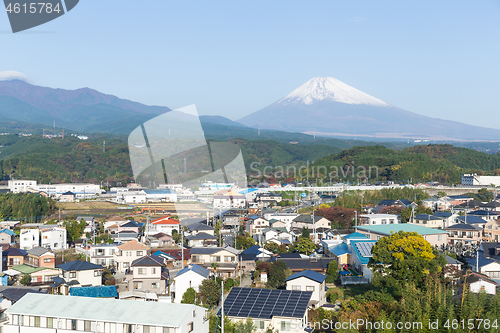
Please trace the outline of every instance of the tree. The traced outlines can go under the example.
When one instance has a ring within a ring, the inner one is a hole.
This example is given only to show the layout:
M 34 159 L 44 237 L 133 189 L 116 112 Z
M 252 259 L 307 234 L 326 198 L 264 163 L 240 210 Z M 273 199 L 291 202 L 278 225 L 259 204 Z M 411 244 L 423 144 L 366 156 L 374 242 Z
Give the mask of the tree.
M 368 267 L 374 272 L 373 283 L 378 286 L 385 286 L 397 289 L 409 282 L 413 282 L 417 286 L 423 286 L 425 279 L 431 274 L 439 273 L 446 263 L 444 258 L 432 245 L 416 232 L 406 232 L 400 231 L 389 236 L 383 237 L 372 247 L 372 257 L 369 262 Z
M 234 333 L 253 333 L 256 331 L 255 328 L 253 321 L 251 318 L 247 318 L 245 322 L 242 321 L 238 321 L 238 322 L 234 324 Z
M 338 264 L 336 260 L 332 260 L 329 264 L 327 270 L 327 274 L 326 283 L 334 283 L 335 279 L 336 280 L 338 272 Z
M 86 223 L 83 219 L 79 222 L 75 220 L 65 221 L 64 224 L 63 224 L 67 231 L 68 241 L 72 241 L 73 242 L 81 238 L 82 234 L 83 235 L 86 224 Z
M 215 275 L 217 275 L 217 269 L 219 268 L 219 264 L 215 262 L 214 261 L 211 265 L 211 266 L 213 270 Z
M 243 250 L 247 249 L 252 246 L 255 245 L 255 242 L 253 238 L 247 234 L 244 236 L 240 236 L 242 235 L 237 236 L 235 245 L 237 250 Z
M 324 217 L 330 221 L 331 221 L 332 227 L 341 228 L 347 229 L 351 227 L 353 221 L 355 216 L 355 210 L 342 207 L 336 207 L 322 208 L 315 210 L 315 215 Z
M 437 196 L 439 198 L 445 197 L 447 195 L 446 192 L 442 191 L 438 191 Z
M 181 303 L 190 304 L 195 304 L 196 302 L 196 291 L 194 290 L 195 289 L 191 287 L 187 289 L 182 296 L 182 298 Z
M 308 238 L 304 238 L 300 237 L 299 238 L 295 244 L 294 247 L 299 253 L 311 254 L 312 253 L 316 250 L 316 246 L 313 241 Z
M 27 285 L 31 283 L 31 278 L 30 274 L 24 274 L 21 279 L 20 282 L 23 285 Z
M 308 228 L 304 227 L 303 226 L 302 232 L 300 237 L 303 238 L 309 239 L 310 237 L 310 230 Z
M 219 302 L 221 295 L 221 286 L 217 283 L 215 279 L 204 279 L 202 283 L 199 288 L 199 298 L 202 304 L 210 306 L 217 305 Z
M 268 287 L 274 289 L 282 288 L 285 284 L 286 277 L 285 273 L 286 267 L 287 269 L 286 264 L 282 261 L 276 261 L 270 265 L 268 276 L 267 288 Z

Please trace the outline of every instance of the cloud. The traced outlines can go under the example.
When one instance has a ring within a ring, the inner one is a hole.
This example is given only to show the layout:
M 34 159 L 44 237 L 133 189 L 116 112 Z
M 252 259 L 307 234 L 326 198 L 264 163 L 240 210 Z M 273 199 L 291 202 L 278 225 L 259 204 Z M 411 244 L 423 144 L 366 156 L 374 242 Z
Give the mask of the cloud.
M 19 80 L 27 82 L 30 82 L 30 80 L 28 76 L 20 72 L 14 71 L 3 71 L 1 72 L 0 73 L 0 81 L 5 80 Z

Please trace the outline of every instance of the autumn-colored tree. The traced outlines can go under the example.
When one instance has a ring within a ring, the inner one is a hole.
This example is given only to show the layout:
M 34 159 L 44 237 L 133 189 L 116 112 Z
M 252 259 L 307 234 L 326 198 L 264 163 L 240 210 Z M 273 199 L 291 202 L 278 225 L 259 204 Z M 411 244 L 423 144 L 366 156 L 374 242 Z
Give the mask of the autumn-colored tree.
M 423 286 L 425 279 L 431 274 L 439 273 L 446 262 L 443 256 L 439 254 L 437 250 L 433 248 L 431 244 L 416 232 L 408 232 L 400 231 L 389 236 L 383 237 L 372 247 L 372 257 L 369 262 L 368 267 L 374 272 L 373 284 L 380 286 L 385 286 L 394 288 L 397 290 L 408 282 L 412 282 L 419 286 Z
M 333 207 L 316 209 L 315 214 L 317 216 L 321 216 L 327 219 L 332 222 L 332 227 L 341 228 L 347 229 L 351 227 L 353 221 L 355 216 L 355 210 L 337 206 Z
M 387 206 L 383 208 L 380 213 L 385 214 L 389 214 L 400 215 L 404 208 L 401 206 Z

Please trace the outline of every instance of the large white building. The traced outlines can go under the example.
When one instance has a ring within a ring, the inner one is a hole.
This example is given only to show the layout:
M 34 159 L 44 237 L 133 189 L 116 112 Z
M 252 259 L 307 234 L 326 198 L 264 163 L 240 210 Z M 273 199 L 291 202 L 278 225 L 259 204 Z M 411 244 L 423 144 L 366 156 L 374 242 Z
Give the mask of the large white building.
M 53 250 L 62 250 L 67 248 L 67 233 L 66 228 L 62 227 L 55 227 L 48 229 L 42 229 L 41 234 L 41 246 Z
M 33 228 L 31 229 L 22 229 L 20 232 L 20 248 L 24 250 L 29 250 L 40 245 L 40 232 L 38 228 Z
M 131 191 L 126 191 L 117 192 L 115 202 L 123 204 L 132 204 L 152 202 L 177 202 L 177 192 L 173 190 L 169 189 L 143 189 L 145 190 Z
M 475 174 L 463 174 L 462 177 L 462 182 L 461 180 L 462 185 L 477 186 L 489 186 L 491 185 L 500 186 L 500 176 L 482 176 Z
M 73 332 L 77 331 L 103 333 L 187 333 L 191 332 L 208 333 L 209 329 L 209 322 L 206 318 L 207 309 L 191 304 L 176 304 L 160 302 L 133 302 L 125 300 L 72 296 L 53 295 L 28 293 L 6 311 L 9 320 L 3 326 L 3 333 L 44 333 Z
M 37 192 L 43 192 L 52 197 L 59 198 L 63 193 L 70 192 L 74 193 L 77 199 L 94 197 L 98 194 L 103 193 L 99 185 L 96 185 L 88 183 L 76 183 L 54 184 L 39 184 L 35 181 L 29 180 L 12 180 L 8 182 L 9 191 L 16 193 Z
M 11 192 L 16 193 L 24 193 L 30 191 L 36 191 L 37 189 L 37 181 L 29 180 L 9 180 L 8 183 L 8 187 Z

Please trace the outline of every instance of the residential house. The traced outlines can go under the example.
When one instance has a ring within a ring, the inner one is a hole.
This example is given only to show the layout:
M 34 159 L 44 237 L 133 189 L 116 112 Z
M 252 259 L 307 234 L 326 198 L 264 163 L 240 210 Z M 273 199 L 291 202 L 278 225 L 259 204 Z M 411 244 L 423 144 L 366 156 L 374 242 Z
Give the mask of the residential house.
M 118 231 L 120 232 L 113 233 L 110 235 L 111 239 L 115 242 L 121 243 L 122 242 L 128 242 L 134 240 L 138 240 L 140 235 L 140 234 L 137 233 L 132 231 Z
M 155 248 L 162 247 L 166 247 L 175 245 L 175 242 L 173 237 L 164 233 L 158 233 L 148 238 L 149 240 L 149 245 L 152 247 L 157 247 Z
M 347 276 L 342 273 L 346 272 L 341 272 L 341 278 L 342 284 L 354 283 L 362 276 L 361 283 L 369 283 L 373 277 L 373 273 L 368 267 L 369 260 L 372 256 L 371 249 L 375 245 L 377 241 L 369 240 L 351 240 L 350 245 L 351 252 L 350 261 L 350 268 L 356 270 L 359 276 Z M 348 270 L 347 272 L 351 273 L 353 272 Z
M 286 279 L 286 290 L 307 291 L 311 291 L 312 294 L 309 305 L 313 307 L 317 308 L 321 306 L 326 303 L 326 287 L 325 285 L 326 275 L 310 270 L 306 270 L 304 271 L 298 272 L 291 275 Z
M 500 262 L 496 259 L 488 258 L 479 253 L 479 258 L 473 258 L 465 262 L 471 266 L 473 271 L 486 275 L 489 279 L 500 279 Z
M 219 247 L 197 247 L 191 248 L 190 255 L 191 253 L 191 263 L 199 265 L 207 269 L 217 275 L 226 278 L 233 278 L 237 276 L 238 258 L 240 251 L 228 246 L 223 248 Z
M 431 228 L 440 229 L 444 229 L 446 226 L 442 218 L 433 215 L 427 214 L 417 214 L 413 219 L 413 221 L 410 221 L 411 224 L 418 225 Z
M 400 223 L 400 217 L 399 215 L 389 214 L 361 214 L 360 217 L 360 225 L 376 225 L 391 224 L 395 224 Z
M 498 219 L 500 216 L 500 212 L 487 210 L 474 210 L 476 211 L 471 211 L 469 214 L 469 216 L 477 216 L 487 221 L 494 220 Z
M 245 208 L 246 204 L 246 200 L 245 196 L 237 192 L 229 190 L 222 190 L 217 192 L 213 196 L 213 207 L 217 209 L 222 208 Z
M 244 264 L 249 261 L 255 263 L 255 261 L 271 261 L 274 255 L 273 252 L 267 250 L 263 248 L 258 245 L 254 245 L 243 251 L 239 254 L 240 261 Z
M 191 332 L 204 333 L 209 333 L 209 323 L 207 319 L 207 309 L 191 304 L 176 304 L 161 302 L 137 302 L 131 303 L 125 300 L 87 297 L 52 295 L 29 293 L 5 311 L 9 319 L 3 326 L 3 333 L 17 333 L 21 332 L 38 333 L 54 333 L 58 331 L 68 332 L 73 331 L 131 333 L 151 333 L 155 332 L 174 333 L 187 333 Z
M 444 227 L 445 228 L 457 223 L 456 220 L 458 216 L 458 214 L 451 212 L 437 211 L 439 212 L 435 212 L 433 216 L 442 219 Z
M 158 233 L 164 233 L 172 236 L 172 232 L 175 230 L 178 234 L 180 231 L 180 224 L 179 220 L 170 218 L 169 215 L 165 217 L 159 218 L 151 221 L 145 231 L 145 236 L 150 236 L 154 235 Z
M 256 332 L 262 332 L 271 327 L 282 332 L 304 332 L 304 323 L 308 323 L 308 305 L 311 299 L 312 291 L 281 290 L 275 289 L 245 288 L 233 287 L 224 302 L 224 311 L 226 316 L 233 322 L 244 322 L 249 318 L 253 321 Z
M 40 245 L 40 232 L 38 228 L 33 228 L 31 229 L 21 229 L 20 234 L 20 248 L 24 250 L 28 250 L 34 247 L 36 247 Z
M 200 232 L 193 235 L 187 236 L 186 238 L 189 247 L 197 247 L 212 246 L 216 246 L 218 243 L 218 238 L 213 235 L 204 232 Z
M 487 210 L 499 212 L 500 210 L 500 202 L 496 201 L 492 201 L 485 204 L 481 205 L 482 208 Z
M 452 208 L 452 204 L 447 200 L 444 198 L 429 198 L 431 199 L 426 199 L 422 200 L 422 206 L 426 208 L 429 208 L 433 211 L 444 211 L 448 210 Z
M 352 247 L 350 247 L 351 241 L 362 240 L 366 240 L 370 239 L 367 236 L 357 232 L 354 233 L 346 234 L 341 236 L 342 241 L 340 243 L 336 242 L 329 246 L 328 244 L 324 248 L 324 252 L 327 257 L 332 257 L 337 261 L 338 267 L 340 267 L 345 264 L 351 264 Z
M 26 254 L 26 252 L 17 248 L 9 247 L 9 248 L 3 251 L 2 253 L 3 269 L 5 270 L 9 269 L 13 266 L 24 264 L 24 258 Z
M 54 277 L 59 277 L 62 273 L 61 269 L 57 268 L 43 267 L 34 267 L 24 264 L 11 267 L 11 271 L 12 270 L 19 272 L 16 275 L 20 280 L 24 275 L 29 274 L 31 278 L 31 284 L 48 285 L 52 283 Z
M 15 239 L 16 233 L 9 229 L 4 229 L 0 230 L 0 244 L 13 244 L 15 243 Z
M 272 219 L 277 220 L 282 222 L 286 224 L 284 225 L 288 232 L 289 231 L 290 231 L 293 220 L 299 216 L 299 214 L 293 213 L 284 213 L 277 212 L 273 213 L 268 213 L 263 216 L 270 221 Z
M 191 249 L 182 249 L 178 248 L 176 249 L 164 249 L 156 251 L 153 255 L 159 256 L 165 259 L 167 264 L 167 266 L 170 261 L 174 267 L 181 267 L 187 265 L 191 262 L 191 255 L 190 253 Z
M 145 245 L 141 243 L 136 240 L 132 240 L 118 246 L 118 250 L 114 254 L 114 261 L 117 273 L 125 273 L 129 269 L 132 262 L 148 254 L 149 248 Z
M 25 259 L 25 263 L 33 267 L 40 267 L 55 268 L 55 254 L 46 248 L 42 247 L 35 247 L 25 252 L 27 252 Z
M 484 292 L 490 295 L 496 295 L 497 289 L 499 285 L 494 281 L 487 276 L 473 272 L 467 275 L 466 274 L 464 281 L 469 287 L 470 292 L 477 293 Z
M 306 228 L 310 230 L 321 228 L 330 228 L 330 221 L 327 219 L 321 216 L 314 216 L 314 223 L 313 220 L 313 216 L 311 215 L 299 215 L 299 216 L 293 219 L 291 226 L 294 229 L 301 229 Z
M 3 312 L 27 294 L 30 293 L 41 293 L 37 287 L 19 287 L 9 286 L 3 285 L 5 286 L 0 287 L 0 311 Z M 8 319 L 4 317 L 3 319 Z
M 48 229 L 41 229 L 41 246 L 48 248 L 52 250 L 62 250 L 67 248 L 67 232 L 65 227 L 55 227 Z
M 251 236 L 260 235 L 262 234 L 262 231 L 270 225 L 268 220 L 264 218 L 260 217 L 254 217 L 256 218 L 251 218 L 248 222 L 247 220 L 246 230 Z
M 325 274 L 327 270 L 328 266 L 331 261 L 336 260 L 333 258 L 325 258 L 327 257 L 319 258 L 315 257 L 305 258 L 281 258 L 277 257 L 275 261 L 282 261 L 286 264 L 288 269 L 290 269 L 293 273 L 298 272 L 305 270 L 312 270 L 321 273 Z
M 126 274 L 126 280 L 128 284 L 128 290 L 130 291 L 134 290 L 145 291 L 163 295 L 167 293 L 167 287 L 169 284 L 169 273 L 167 269 L 163 267 L 164 262 L 163 258 L 153 255 L 148 255 L 134 260 Z
M 59 198 L 59 201 L 62 202 L 75 202 L 76 200 L 76 194 L 70 191 L 68 191 L 63 193 L 62 193 Z
M 396 200 L 383 200 L 378 203 L 379 206 L 392 207 L 397 207 L 406 208 L 413 204 L 410 200 L 406 199 L 400 199 Z
M 358 226 L 354 227 L 356 231 L 368 237 L 372 240 L 377 240 L 385 236 L 389 236 L 393 233 L 396 233 L 400 231 L 409 232 L 416 232 L 425 239 L 433 246 L 439 246 L 448 244 L 448 232 L 444 230 L 434 229 L 411 224 L 407 223 L 399 223 L 401 224 L 386 225 L 382 225 Z
M 208 278 L 210 274 L 209 270 L 201 266 L 194 264 L 185 267 L 177 273 L 173 280 L 174 280 L 170 290 L 174 297 L 173 299 L 175 303 L 180 303 L 184 294 L 188 288 L 193 288 L 198 294 L 199 290 L 199 287 L 203 281 Z
M 254 200 L 262 207 L 271 207 L 276 205 L 282 201 L 283 199 L 281 193 L 274 193 L 270 192 L 268 193 L 261 193 L 256 196 Z
M 462 223 L 458 223 L 449 227 L 445 229 L 449 233 L 448 240 L 452 245 L 458 243 L 470 243 L 470 242 L 478 244 L 482 241 L 483 232 L 483 228 L 477 225 L 473 224 Z
M 102 278 L 101 278 L 104 267 L 99 265 L 94 264 L 86 261 L 76 260 L 55 266 L 62 270 L 64 280 L 68 286 L 74 286 L 78 285 L 83 286 L 98 286 L 102 285 Z M 70 291 L 67 289 L 65 295 Z
M 92 245 L 91 244 L 88 251 L 89 261 L 94 264 L 99 265 L 106 267 L 115 267 L 115 260 L 116 256 L 115 255 L 119 250 L 119 243 L 113 243 L 111 244 L 105 243 L 99 244 Z
M 187 232 L 186 232 L 188 236 L 193 236 L 199 234 L 197 233 L 202 233 L 209 234 L 213 236 L 215 235 L 215 228 L 211 226 L 209 226 L 203 223 L 196 223 L 187 226 Z

